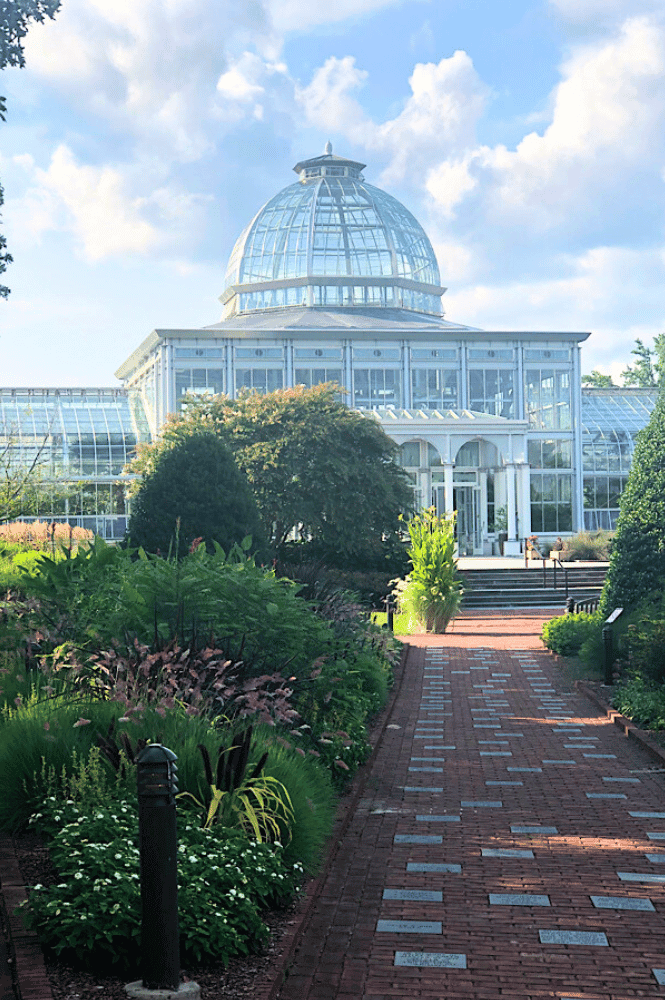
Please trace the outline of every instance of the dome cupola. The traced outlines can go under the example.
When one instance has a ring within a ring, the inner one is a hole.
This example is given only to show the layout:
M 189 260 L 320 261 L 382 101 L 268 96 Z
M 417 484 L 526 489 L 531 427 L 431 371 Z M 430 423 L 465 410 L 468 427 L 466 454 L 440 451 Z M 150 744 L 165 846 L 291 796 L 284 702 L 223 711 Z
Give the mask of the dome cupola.
M 224 293 L 225 319 L 242 313 L 297 306 L 310 308 L 401 309 L 440 315 L 442 289 L 436 258 L 430 241 L 415 217 L 397 199 L 364 181 L 362 163 L 333 154 L 330 142 L 323 155 L 299 162 L 294 168 L 299 180 L 270 199 L 241 234 L 230 256 Z

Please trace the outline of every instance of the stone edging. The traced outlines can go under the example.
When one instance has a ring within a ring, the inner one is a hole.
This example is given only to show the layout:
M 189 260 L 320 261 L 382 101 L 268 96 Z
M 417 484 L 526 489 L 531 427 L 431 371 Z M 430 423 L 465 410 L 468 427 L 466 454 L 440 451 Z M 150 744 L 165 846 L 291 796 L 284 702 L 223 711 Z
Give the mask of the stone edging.
M 604 712 L 613 724 L 623 731 L 626 737 L 638 743 L 659 763 L 665 765 L 665 749 L 646 731 L 642 730 L 631 721 L 609 706 L 600 693 L 581 679 L 574 682 L 575 688 L 589 700 L 593 702 L 600 710 Z
M 371 755 L 356 776 L 352 783 L 350 796 L 340 803 L 328 853 L 322 871 L 307 887 L 305 898 L 301 903 L 296 924 L 283 940 L 282 951 L 277 961 L 273 982 L 265 993 L 256 995 L 254 1000 L 276 1000 L 287 977 L 288 969 L 300 944 L 311 914 L 320 897 L 327 878 L 333 866 L 341 843 L 354 815 L 359 802 L 365 790 L 371 767 L 380 749 L 398 697 L 401 692 L 405 673 L 405 666 L 409 648 L 408 644 L 404 644 L 400 658 L 399 671 L 389 701 L 380 714 L 377 727 L 379 731 Z

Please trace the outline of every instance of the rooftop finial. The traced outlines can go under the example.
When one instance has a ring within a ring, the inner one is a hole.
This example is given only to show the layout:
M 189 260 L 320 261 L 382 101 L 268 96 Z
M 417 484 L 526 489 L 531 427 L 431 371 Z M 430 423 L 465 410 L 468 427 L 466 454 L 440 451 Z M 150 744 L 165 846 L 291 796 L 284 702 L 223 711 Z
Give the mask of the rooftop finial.
M 332 153 L 332 142 L 328 141 L 325 146 L 325 147 L 324 151 L 325 155 L 331 155 Z

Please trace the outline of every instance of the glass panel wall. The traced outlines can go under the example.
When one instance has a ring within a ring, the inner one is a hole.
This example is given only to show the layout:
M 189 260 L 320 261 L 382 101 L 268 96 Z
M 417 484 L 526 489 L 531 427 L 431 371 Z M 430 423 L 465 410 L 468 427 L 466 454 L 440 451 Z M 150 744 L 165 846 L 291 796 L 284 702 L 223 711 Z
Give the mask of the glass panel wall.
M 648 424 L 657 396 L 657 389 L 622 389 L 582 390 L 582 438 L 584 511 L 585 527 L 589 530 L 615 530 L 618 518 L 621 493 L 625 487 L 634 452 L 636 435 Z
M 531 512 L 532 530 L 536 533 L 558 533 L 572 530 L 572 472 L 572 442 L 568 440 L 546 439 L 538 439 L 528 441 L 528 459 L 531 470 L 530 476 L 531 486 Z
M 220 368 L 176 368 L 175 375 L 176 408 L 181 409 L 184 397 L 189 394 L 206 395 L 216 395 L 225 392 L 225 371 Z
M 512 369 L 486 368 L 469 371 L 469 388 L 468 397 L 470 410 L 508 418 L 514 418 L 514 374 Z
M 550 430 L 569 430 L 571 426 L 571 388 L 569 371 L 550 368 L 530 368 L 525 369 L 525 399 L 526 413 L 532 427 Z
M 437 368 L 421 368 L 412 370 L 412 404 L 415 409 L 459 409 L 458 374 L 456 370 Z
M 401 381 L 401 372 L 397 369 L 364 369 L 354 369 L 353 378 L 354 387 L 353 392 L 354 406 L 358 408 L 372 408 L 388 406 L 399 408 L 402 404 Z

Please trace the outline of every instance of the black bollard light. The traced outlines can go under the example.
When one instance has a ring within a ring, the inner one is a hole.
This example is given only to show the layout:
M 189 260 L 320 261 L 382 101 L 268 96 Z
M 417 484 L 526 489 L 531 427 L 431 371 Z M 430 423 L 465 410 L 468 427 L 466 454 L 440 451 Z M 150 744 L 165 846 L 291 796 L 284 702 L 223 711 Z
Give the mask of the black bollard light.
M 137 766 L 142 919 L 141 943 L 143 988 L 150 990 L 165 990 L 178 991 L 180 983 L 179 928 L 178 924 L 176 808 L 177 777 L 176 755 L 169 749 L 159 744 L 145 746 L 137 758 Z
M 395 607 L 394 603 L 391 598 L 388 598 L 386 603 L 387 613 L 387 627 L 389 631 L 394 632 L 394 617 Z

